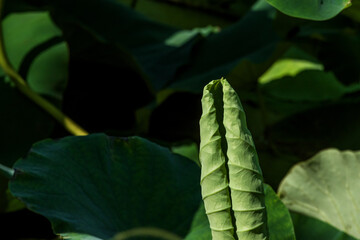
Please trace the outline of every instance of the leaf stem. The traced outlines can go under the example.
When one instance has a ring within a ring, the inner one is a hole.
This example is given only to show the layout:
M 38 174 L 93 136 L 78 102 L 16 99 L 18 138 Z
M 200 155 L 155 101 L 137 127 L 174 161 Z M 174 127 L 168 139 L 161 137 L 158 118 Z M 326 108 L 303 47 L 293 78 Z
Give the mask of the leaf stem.
M 5 48 L 3 34 L 2 23 L 1 21 L 0 26 L 0 67 L 4 70 L 5 74 L 7 74 L 18 89 L 21 92 L 53 117 L 68 131 L 72 134 L 77 136 L 84 135 L 88 135 L 88 133 L 76 123 L 71 119 L 63 113 L 56 107 L 44 98 L 36 93 L 27 85 L 25 81 L 18 73 L 13 67 L 8 58 Z M 0 0 L 0 19 L 2 22 L 3 15 L 3 8 L 5 0 Z

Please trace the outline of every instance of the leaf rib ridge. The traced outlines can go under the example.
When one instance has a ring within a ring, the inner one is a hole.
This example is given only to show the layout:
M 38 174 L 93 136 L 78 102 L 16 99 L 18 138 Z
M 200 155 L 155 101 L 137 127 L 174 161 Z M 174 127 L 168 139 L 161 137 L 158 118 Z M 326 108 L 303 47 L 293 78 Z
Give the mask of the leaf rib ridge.
M 247 128 L 245 114 L 239 99 L 236 93 L 225 79 L 211 81 L 204 89 L 202 101 L 203 112 L 200 122 L 200 133 L 201 137 L 200 150 L 200 160 L 202 168 L 201 179 L 202 193 L 206 211 L 212 231 L 213 240 L 224 240 L 222 239 L 261 240 L 268 239 L 268 234 L 263 181 L 262 172 L 260 168 L 256 151 L 250 131 Z

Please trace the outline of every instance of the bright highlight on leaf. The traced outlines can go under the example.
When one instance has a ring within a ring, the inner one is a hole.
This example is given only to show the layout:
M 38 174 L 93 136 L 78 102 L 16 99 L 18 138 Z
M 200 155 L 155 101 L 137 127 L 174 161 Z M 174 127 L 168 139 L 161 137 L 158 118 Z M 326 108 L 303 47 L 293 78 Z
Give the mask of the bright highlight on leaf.
M 270 4 L 276 8 L 280 11 L 290 16 L 312 20 L 322 21 L 323 20 L 327 20 L 334 17 L 338 14 L 344 9 L 351 6 L 351 0 L 300 0 L 302 1 L 296 0 L 265 0 Z
M 245 114 L 239 99 L 236 93 L 225 79 L 211 81 L 204 89 L 202 101 L 203 113 L 200 122 L 200 129 L 201 141 L 200 148 L 201 178 L 202 194 L 206 211 L 212 231 L 212 236 L 214 240 L 221 239 L 235 239 L 248 240 L 267 239 L 268 237 L 262 173 L 258 161 L 257 155 L 251 134 L 246 125 Z

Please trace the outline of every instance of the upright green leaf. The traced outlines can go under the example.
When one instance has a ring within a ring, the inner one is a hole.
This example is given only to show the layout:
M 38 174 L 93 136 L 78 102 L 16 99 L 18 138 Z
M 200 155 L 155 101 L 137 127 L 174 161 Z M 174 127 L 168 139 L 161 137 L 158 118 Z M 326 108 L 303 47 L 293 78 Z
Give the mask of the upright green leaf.
M 265 203 L 267 211 L 267 220 L 269 231 L 269 238 L 272 240 L 295 240 L 295 236 L 294 229 L 289 211 L 269 185 L 265 184 L 264 186 L 265 194 Z M 202 203 L 193 220 L 191 229 L 185 239 L 186 240 L 207 240 L 211 239 L 211 231 L 208 220 L 206 216 L 205 209 Z
M 199 171 L 198 167 L 193 161 L 176 154 L 172 154 L 170 150 L 138 137 L 122 138 L 109 137 L 103 134 L 96 134 L 83 137 L 69 137 L 56 141 L 46 140 L 34 145 L 27 157 L 19 160 L 14 167 L 17 171 L 16 177 L 10 183 L 10 190 L 12 194 L 24 202 L 28 208 L 47 217 L 51 222 L 55 233 L 82 233 L 103 239 L 112 238 L 115 234 L 134 228 L 145 227 L 160 228 L 180 236 L 185 236 L 190 226 L 192 217 L 196 211 L 200 203 Z
M 263 178 L 259 163 L 257 154 L 251 134 L 247 127 L 245 114 L 239 98 L 234 90 L 227 81 L 222 80 L 223 101 L 224 117 L 223 122 L 226 133 L 227 150 L 226 154 L 228 159 L 227 165 L 229 178 L 230 179 L 229 186 L 231 191 L 232 209 L 235 215 L 237 234 L 240 239 L 261 239 L 265 237 L 267 229 L 266 222 L 266 214 L 264 200 Z
M 200 160 L 202 168 L 201 177 L 202 195 L 212 231 L 213 239 L 268 239 L 266 220 L 266 212 L 264 200 L 264 192 L 262 174 L 259 165 L 256 150 L 250 133 L 246 125 L 245 115 L 239 99 L 236 93 L 225 79 L 212 81 L 205 87 L 202 100 L 203 114 L 200 121 L 200 133 L 201 137 L 200 156 Z
M 326 20 L 334 17 L 338 14 L 344 9 L 351 5 L 351 0 L 304 0 L 300 1 L 296 0 L 267 0 L 267 2 L 282 12 L 288 15 L 295 17 L 313 20 Z
M 287 208 L 279 198 L 270 185 L 264 184 L 265 196 L 265 203 L 267 214 L 267 220 L 269 232 L 270 240 L 295 240 L 295 234 L 292 220 L 289 212 Z
M 330 149 L 321 152 L 305 162 L 300 163 L 293 168 L 284 179 L 279 188 L 279 193 L 286 206 L 292 211 L 309 216 L 327 223 L 356 238 L 360 238 L 360 163 L 360 152 L 345 151 L 341 152 L 335 149 Z

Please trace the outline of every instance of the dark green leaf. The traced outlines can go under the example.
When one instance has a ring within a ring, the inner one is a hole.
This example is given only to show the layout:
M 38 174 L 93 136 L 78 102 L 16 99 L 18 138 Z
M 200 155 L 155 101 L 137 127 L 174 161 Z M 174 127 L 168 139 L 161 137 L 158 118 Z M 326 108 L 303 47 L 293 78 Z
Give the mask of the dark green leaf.
M 202 203 L 197 211 L 193 220 L 191 228 L 188 234 L 185 238 L 184 240 L 207 240 L 212 239 L 211 231 L 208 218 L 207 217 L 205 210 L 204 204 Z
M 293 225 L 289 211 L 269 185 L 265 184 L 264 186 L 265 194 L 265 204 L 267 211 L 267 217 L 270 239 L 271 240 L 295 240 L 295 234 Z
M 27 79 L 30 86 L 38 93 L 46 95 L 59 104 L 62 97 L 62 93 L 66 84 L 68 53 L 65 43 L 60 43 L 56 38 L 60 36 L 61 32 L 52 22 L 47 12 L 30 12 L 28 13 L 18 13 L 7 16 L 3 22 L 4 30 L 5 43 L 9 58 L 15 68 L 19 70 Z M 27 152 L 33 143 L 49 136 L 53 128 L 54 122 L 51 117 L 19 92 L 1 79 L 0 84 L 0 128 L 1 134 L 0 139 L 2 143 L 0 149 L 0 162 L 6 165 L 11 166 L 16 160 Z M 0 67 L 0 76 L 5 74 Z M 53 46 L 52 38 L 57 44 Z
M 270 57 L 275 49 L 278 39 L 271 23 L 275 10 L 263 1 L 259 1 L 245 17 L 235 24 L 216 34 L 211 35 L 205 38 L 197 34 L 179 47 L 170 46 L 166 43 L 174 36 L 183 32 L 176 29 L 164 26 L 150 21 L 112 0 L 96 0 L 86 1 L 85 5 L 83 0 L 71 1 L 72 9 L 68 8 L 67 1 L 54 1 L 54 17 L 64 31 L 66 36 L 70 36 L 80 26 L 98 39 L 109 44 L 113 44 L 131 54 L 155 92 L 167 88 L 199 93 L 210 79 L 215 79 L 232 71 L 235 67 L 244 62 L 262 63 Z M 94 8 L 99 10 L 95 12 L 90 10 Z M 139 29 L 146 29 L 146 31 L 139 31 Z M 101 22 L 96 20 L 101 18 Z M 114 25 L 118 27 L 109 27 Z M 126 33 L 126 37 L 122 36 Z
M 300 214 L 299 213 L 291 212 L 292 220 L 293 221 L 297 240 L 307 240 L 311 239 L 324 240 L 355 240 L 355 238 L 328 224 L 315 218 Z
M 360 90 L 360 84 L 352 86 L 345 86 L 337 80 L 334 74 L 316 70 L 308 70 L 300 73 L 294 77 L 286 77 L 267 83 L 262 86 L 262 90 L 267 95 L 276 99 L 295 102 L 315 102 L 336 100 L 347 94 L 358 91 Z
M 199 205 L 200 200 L 199 177 L 199 170 L 195 163 L 166 149 L 139 137 L 123 138 L 108 137 L 102 134 L 97 134 L 84 137 L 68 137 L 58 141 L 47 140 L 34 145 L 28 156 L 15 164 L 18 173 L 15 179 L 10 182 L 10 189 L 12 193 L 26 203 L 28 208 L 45 216 L 51 221 L 55 232 L 60 233 L 83 233 L 102 238 L 110 238 L 119 232 L 138 227 L 155 227 L 172 232 L 183 237 L 189 229 L 192 217 Z

